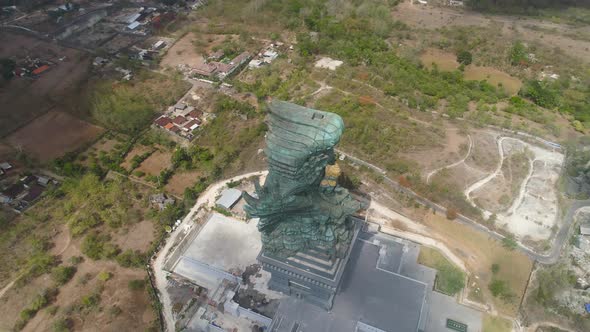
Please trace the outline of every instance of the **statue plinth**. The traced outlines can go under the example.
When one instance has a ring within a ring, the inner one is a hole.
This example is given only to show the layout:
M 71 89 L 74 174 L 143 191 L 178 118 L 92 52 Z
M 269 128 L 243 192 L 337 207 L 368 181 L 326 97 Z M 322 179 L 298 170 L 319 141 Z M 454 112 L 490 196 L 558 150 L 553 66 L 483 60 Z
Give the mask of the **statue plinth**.
M 268 285 L 270 289 L 303 299 L 327 310 L 331 310 L 334 297 L 338 291 L 343 272 L 352 250 L 352 244 L 356 239 L 363 221 L 351 216 L 354 226 L 353 235 L 345 256 L 341 258 L 330 254 L 330 250 L 322 247 L 308 248 L 287 258 L 268 253 L 262 250 L 257 258 L 264 269 L 272 274 Z

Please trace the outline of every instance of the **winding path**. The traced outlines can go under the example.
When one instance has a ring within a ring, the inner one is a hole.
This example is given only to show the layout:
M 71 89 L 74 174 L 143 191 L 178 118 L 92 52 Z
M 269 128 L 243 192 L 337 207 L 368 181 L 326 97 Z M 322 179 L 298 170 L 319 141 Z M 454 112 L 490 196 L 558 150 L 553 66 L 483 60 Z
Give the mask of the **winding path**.
M 517 249 L 524 253 L 532 259 L 537 261 L 542 264 L 553 264 L 557 262 L 560 256 L 562 248 L 568 240 L 575 215 L 578 209 L 586 206 L 590 206 L 590 199 L 588 200 L 579 200 L 572 203 L 565 216 L 562 225 L 557 234 L 548 255 L 544 255 L 536 252 L 530 248 L 518 243 Z M 383 182 L 388 184 L 396 190 L 404 193 L 414 198 L 417 202 L 442 214 L 446 213 L 446 208 L 427 199 L 422 197 L 410 189 L 402 186 L 397 182 L 388 177 L 386 171 L 375 165 L 355 157 L 336 148 L 336 151 L 357 164 L 365 166 L 375 171 L 383 176 Z M 491 237 L 498 240 L 503 240 L 505 236 L 490 229 L 474 220 L 460 214 L 455 220 L 457 222 L 472 228 L 473 229 L 487 234 Z
M 426 181 L 427 185 L 430 181 L 430 178 L 435 174 L 440 171 L 444 169 L 452 168 L 461 164 L 465 162 L 466 159 L 470 156 L 473 144 L 472 136 L 468 135 L 469 144 L 467 153 L 466 154 L 462 159 L 456 162 L 446 166 L 440 167 L 428 173 L 426 179 Z

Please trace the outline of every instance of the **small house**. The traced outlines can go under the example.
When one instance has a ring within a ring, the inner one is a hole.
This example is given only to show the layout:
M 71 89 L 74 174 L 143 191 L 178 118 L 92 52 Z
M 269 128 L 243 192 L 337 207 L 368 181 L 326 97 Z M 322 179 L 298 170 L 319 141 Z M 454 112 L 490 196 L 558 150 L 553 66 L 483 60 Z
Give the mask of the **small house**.
M 187 131 L 191 131 L 196 129 L 199 127 L 200 123 L 198 120 L 192 120 L 185 124 L 183 128 Z
M 154 50 L 158 50 L 166 46 L 166 42 L 162 40 L 160 40 L 156 42 L 152 47 Z
M 189 111 L 188 117 L 189 117 L 193 119 L 197 119 L 203 116 L 203 113 L 201 111 L 195 110 L 193 109 L 190 113 Z
M 182 125 L 187 122 L 187 118 L 186 118 L 183 116 L 177 116 L 171 121 L 174 123 L 178 125 Z
M 162 116 L 160 117 L 154 121 L 155 124 L 160 127 L 164 127 L 169 124 L 171 123 L 171 119 L 165 116 Z
M 223 58 L 224 54 L 224 51 L 221 49 L 209 55 L 208 60 L 212 60 L 217 61 Z
M 26 188 L 23 184 L 19 182 L 12 185 L 0 193 L 0 202 L 3 203 L 9 203 L 13 200 L 16 199 L 25 192 Z
M 32 184 L 34 185 L 31 185 L 27 194 L 20 200 L 30 205 L 32 203 L 40 197 L 44 190 L 44 188 L 37 184 Z
M 590 235 L 590 222 L 585 222 L 580 225 L 580 234 L 583 235 L 587 236 Z
M 216 206 L 223 209 L 230 210 L 241 198 L 242 192 L 239 190 L 234 188 L 230 188 L 225 190 L 221 193 L 221 197 L 216 201 Z
M 43 176 L 37 176 L 37 184 L 38 184 L 44 187 L 48 186 L 48 185 L 51 180 L 49 177 Z
M 7 162 L 4 162 L 0 163 L 0 169 L 5 171 L 11 169 L 12 167 L 12 165 Z
M 159 208 L 159 210 L 163 210 L 166 206 L 174 204 L 175 202 L 174 198 L 168 197 L 164 194 L 162 193 L 158 193 L 160 194 L 155 194 L 150 196 L 150 203 L 155 206 Z

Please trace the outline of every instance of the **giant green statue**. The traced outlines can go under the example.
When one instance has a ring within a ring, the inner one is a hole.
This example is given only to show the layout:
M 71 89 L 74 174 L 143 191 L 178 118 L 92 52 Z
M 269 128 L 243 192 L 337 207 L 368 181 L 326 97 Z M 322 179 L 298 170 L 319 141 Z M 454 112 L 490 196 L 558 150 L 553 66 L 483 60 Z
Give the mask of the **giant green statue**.
M 354 226 L 349 216 L 360 208 L 360 203 L 352 198 L 347 190 L 337 185 L 337 179 L 340 173 L 339 167 L 335 163 L 334 147 L 339 141 L 344 129 L 342 118 L 335 114 L 311 109 L 283 101 L 271 101 L 269 105 L 270 112 L 267 120 L 269 127 L 266 138 L 266 147 L 265 151 L 268 161 L 269 173 L 263 186 L 256 182 L 256 193 L 252 196 L 244 192 L 246 203 L 245 211 L 250 218 L 260 218 L 258 228 L 262 235 L 263 249 L 275 255 L 287 257 L 307 248 L 321 248 L 337 257 L 344 256 L 352 239 Z

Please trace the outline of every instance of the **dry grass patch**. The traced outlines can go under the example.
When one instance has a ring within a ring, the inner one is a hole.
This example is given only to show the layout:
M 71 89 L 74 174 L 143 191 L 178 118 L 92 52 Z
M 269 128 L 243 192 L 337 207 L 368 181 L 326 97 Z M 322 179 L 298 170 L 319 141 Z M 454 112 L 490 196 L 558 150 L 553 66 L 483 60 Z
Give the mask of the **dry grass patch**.
M 177 171 L 169 180 L 167 184 L 164 186 L 164 190 L 177 196 L 182 197 L 185 189 L 194 185 L 203 174 L 203 171 L 195 170 L 191 171 L 181 172 Z
M 511 332 L 513 327 L 512 322 L 504 318 L 489 315 L 485 315 L 483 322 L 483 328 L 482 332 Z
M 440 71 L 452 71 L 458 68 L 460 64 L 457 61 L 456 55 L 452 53 L 436 49 L 429 48 L 421 55 L 420 59 L 422 63 L 425 67 L 429 69 L 433 69 L 435 64 Z
M 145 160 L 144 160 L 136 170 L 143 172 L 146 174 L 155 176 L 160 174 L 161 171 L 166 169 L 171 166 L 171 157 L 172 153 L 168 151 L 164 151 L 158 150 L 151 155 Z
M 520 89 L 522 85 L 522 81 L 506 73 L 491 67 L 480 67 L 471 65 L 466 67 L 464 72 L 464 76 L 466 80 L 476 80 L 478 81 L 485 80 L 489 83 L 494 86 L 501 86 L 505 91 L 511 95 L 516 95 Z
M 518 251 L 512 251 L 503 247 L 501 243 L 484 234 L 464 225 L 448 220 L 443 216 L 427 213 L 424 217 L 424 223 L 431 228 L 447 246 L 463 259 L 469 270 L 478 277 L 481 283 L 483 295 L 487 302 L 492 301 L 496 309 L 503 314 L 513 316 L 517 314 L 520 301 L 524 293 L 532 267 L 532 262 L 527 256 Z M 508 288 L 515 296 L 507 301 L 492 296 L 487 287 L 492 280 L 492 278 L 505 281 Z M 500 267 L 495 275 L 491 270 L 492 264 L 496 264 Z

